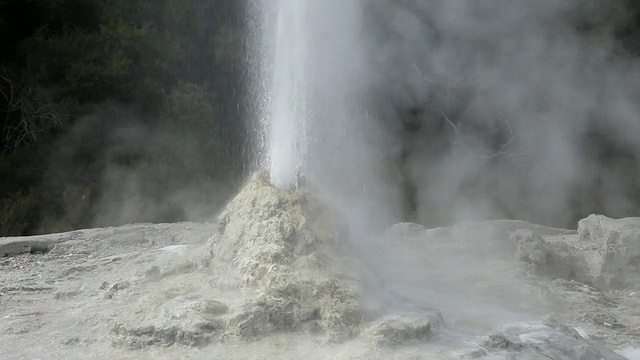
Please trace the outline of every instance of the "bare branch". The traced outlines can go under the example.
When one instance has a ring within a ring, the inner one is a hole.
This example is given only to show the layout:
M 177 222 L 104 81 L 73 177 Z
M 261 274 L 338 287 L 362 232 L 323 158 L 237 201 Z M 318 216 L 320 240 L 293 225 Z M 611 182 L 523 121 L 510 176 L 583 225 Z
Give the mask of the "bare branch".
M 515 137 L 509 121 L 507 120 L 502 112 L 500 112 L 500 114 L 503 120 L 506 124 L 510 134 L 510 139 L 504 144 L 500 147 L 501 150 L 504 149 L 509 146 L 513 142 Z
M 444 112 L 444 111 L 439 108 L 438 110 L 439 110 L 444 118 L 447 122 L 449 124 L 452 126 L 456 134 L 460 133 L 459 132 L 459 130 L 457 126 L 451 121 L 448 118 Z
M 26 83 L 15 84 L 9 71 L 3 67 L 0 74 L 0 91 L 6 103 L 6 109 L 1 110 L 5 113 L 4 120 L 4 141 L 2 152 L 5 153 L 13 150 L 20 146 L 27 146 L 37 142 L 52 129 L 62 127 L 68 122 L 75 107 L 75 102 L 65 99 L 61 101 L 54 101 L 40 88 L 34 84 Z
M 501 145 L 497 151 L 487 154 L 478 154 L 477 149 L 471 149 L 465 141 L 461 133 L 464 125 L 460 122 L 456 125 L 446 114 L 440 107 L 438 110 L 444 119 L 453 129 L 456 135 L 452 145 L 460 146 L 475 154 L 473 155 L 475 156 L 486 159 L 494 158 L 500 156 L 510 156 L 525 155 L 525 153 L 508 151 L 507 150 L 513 143 L 516 137 L 509 121 L 505 117 L 501 112 L 500 114 L 509 133 L 509 139 L 505 143 Z M 474 79 L 452 82 L 434 79 L 428 76 L 414 63 L 413 68 L 419 73 L 421 78 L 429 83 L 442 84 L 446 87 L 446 92 L 453 88 L 457 88 L 470 86 L 474 84 Z
M 479 154 L 477 150 L 471 149 L 461 136 L 462 123 L 457 125 L 453 123 L 442 109 L 438 108 L 438 109 L 447 123 L 454 129 L 457 138 L 452 143 L 452 145 L 460 146 L 463 148 L 468 149 L 468 151 L 473 152 L 476 157 L 484 159 L 489 159 L 501 156 L 508 156 L 506 157 L 526 155 L 526 153 L 520 152 L 507 151 L 514 141 L 516 137 L 509 121 L 501 114 L 505 125 L 509 133 L 509 139 L 505 143 L 501 145 L 497 151 L 485 154 Z

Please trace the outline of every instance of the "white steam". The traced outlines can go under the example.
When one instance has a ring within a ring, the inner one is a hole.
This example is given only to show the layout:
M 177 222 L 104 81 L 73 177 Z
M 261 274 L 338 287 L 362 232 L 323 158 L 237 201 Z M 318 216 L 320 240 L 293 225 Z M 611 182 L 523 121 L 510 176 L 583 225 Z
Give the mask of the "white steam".
M 271 82 L 266 88 L 271 90 L 269 105 L 269 131 L 271 139 L 269 143 L 271 181 L 276 187 L 294 188 L 299 172 L 336 206 L 348 214 L 353 224 L 369 222 L 374 218 L 378 218 L 377 224 L 385 226 L 391 222 L 391 213 L 396 211 L 392 205 L 397 198 L 388 186 L 383 186 L 373 169 L 384 161 L 386 149 L 378 147 L 386 138 L 372 125 L 374 119 L 364 100 L 371 85 L 371 67 L 366 55 L 363 2 L 331 0 L 321 2 L 309 0 L 297 1 L 280 0 L 276 2 L 261 2 L 266 20 L 264 41 L 267 45 L 266 58 L 270 64 L 262 75 L 270 78 Z
M 577 220 L 596 210 L 615 217 L 632 215 L 637 204 L 640 145 L 636 140 L 640 134 L 639 62 L 623 54 L 612 26 L 628 21 L 624 2 L 588 1 L 567 2 L 522 0 L 517 2 L 502 0 L 471 2 L 461 0 L 343 1 L 282 1 L 263 4 L 275 28 L 267 30 L 273 62 L 271 66 L 271 159 L 272 182 L 281 187 L 293 187 L 299 171 L 364 229 L 381 228 L 401 219 L 403 180 L 415 185 L 416 221 L 431 226 L 470 220 L 516 218 L 554 226 L 573 226 Z M 403 122 L 420 124 L 409 132 Z
M 407 167 L 418 189 L 418 220 L 429 225 L 439 225 L 466 220 L 512 217 L 553 225 L 567 225 L 591 211 L 601 211 L 614 216 L 628 215 L 632 211 L 633 183 L 640 151 L 637 139 L 640 132 L 639 63 L 622 55 L 607 24 L 619 24 L 626 20 L 623 2 L 587 1 L 566 2 L 550 1 L 405 1 L 378 1 L 369 5 L 369 57 L 373 62 L 376 90 L 386 102 L 380 112 L 384 122 L 395 115 L 383 108 L 421 108 L 417 118 L 423 128 L 410 141 L 410 152 Z M 596 155 L 604 151 L 616 152 L 603 160 Z M 442 130 L 433 131 L 436 123 Z

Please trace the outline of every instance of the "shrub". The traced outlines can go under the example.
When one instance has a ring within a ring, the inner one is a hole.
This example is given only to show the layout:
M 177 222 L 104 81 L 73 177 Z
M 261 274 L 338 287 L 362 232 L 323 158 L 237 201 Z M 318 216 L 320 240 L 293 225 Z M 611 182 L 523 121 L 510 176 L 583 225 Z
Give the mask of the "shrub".
M 10 194 L 0 200 L 0 236 L 15 236 L 26 235 L 30 228 L 34 226 L 37 220 L 38 208 L 37 210 L 38 202 L 35 193 L 25 193 L 19 191 Z

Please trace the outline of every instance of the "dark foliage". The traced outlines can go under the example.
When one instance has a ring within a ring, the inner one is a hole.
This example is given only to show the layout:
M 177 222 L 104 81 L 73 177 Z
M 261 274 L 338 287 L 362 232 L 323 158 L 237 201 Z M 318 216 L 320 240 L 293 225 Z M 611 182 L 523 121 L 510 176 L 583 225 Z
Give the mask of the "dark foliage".
M 149 208 L 171 208 L 164 197 L 180 188 L 202 191 L 203 198 L 216 198 L 203 183 L 217 184 L 218 189 L 236 181 L 245 173 L 242 164 L 247 163 L 244 111 L 240 110 L 245 88 L 246 49 L 243 1 L 230 0 L 144 1 L 110 0 L 44 0 L 40 1 L 0 0 L 0 152 L 0 209 L 1 213 L 0 236 L 69 229 L 94 225 L 94 216 L 109 194 L 104 188 L 105 173 L 114 169 L 134 169 L 156 179 L 155 194 L 146 200 Z M 113 221 L 171 221 L 184 219 L 184 209 L 150 211 L 140 218 L 121 218 Z

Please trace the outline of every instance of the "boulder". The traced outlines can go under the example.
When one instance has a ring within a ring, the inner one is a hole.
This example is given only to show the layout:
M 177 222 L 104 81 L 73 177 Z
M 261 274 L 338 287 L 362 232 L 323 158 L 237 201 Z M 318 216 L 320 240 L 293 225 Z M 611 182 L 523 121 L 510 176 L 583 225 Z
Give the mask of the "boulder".
M 615 220 L 601 215 L 592 215 L 578 223 L 578 231 L 582 247 L 585 253 L 585 261 L 588 265 L 586 276 L 592 279 L 593 285 L 599 288 L 635 288 L 640 287 L 640 218 L 627 218 Z
M 418 314 L 400 314 L 402 315 L 390 316 L 379 321 L 371 327 L 370 332 L 375 338 L 378 345 L 385 346 L 405 345 L 414 342 L 421 342 L 428 341 L 431 337 L 431 325 L 429 319 Z
M 507 358 L 527 359 L 584 360 L 624 360 L 625 358 L 613 351 L 601 347 L 580 336 L 576 331 L 567 326 L 551 321 L 548 326 L 544 324 L 526 324 L 511 326 L 502 331 L 495 332 L 486 337 L 483 346 L 486 350 L 488 355 L 492 356 L 501 353 Z
M 587 276 L 588 270 L 588 265 L 586 261 L 584 252 L 580 251 L 576 245 L 578 239 L 578 235 L 565 235 L 545 236 L 530 230 L 515 230 L 510 236 L 511 241 L 516 245 L 516 250 L 515 255 L 517 260 L 530 264 L 537 273 L 554 278 L 562 278 L 570 280 L 576 280 L 581 282 L 590 283 L 592 279 Z
M 628 218 L 616 220 L 600 215 L 592 215 L 578 222 L 578 234 L 543 235 L 529 230 L 517 230 L 510 235 L 511 239 L 516 245 L 516 254 L 517 258 L 533 265 L 536 270 L 549 276 L 575 280 L 593 286 L 599 290 L 603 290 L 640 287 L 640 218 Z

